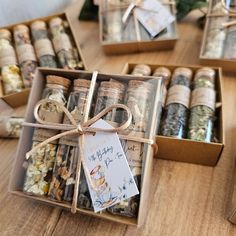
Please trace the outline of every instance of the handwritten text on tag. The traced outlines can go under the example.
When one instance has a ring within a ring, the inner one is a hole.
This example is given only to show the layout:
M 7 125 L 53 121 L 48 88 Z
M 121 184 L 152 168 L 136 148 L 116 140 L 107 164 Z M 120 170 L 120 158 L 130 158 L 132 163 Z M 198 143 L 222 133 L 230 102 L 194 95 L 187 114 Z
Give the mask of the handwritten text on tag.
M 94 189 L 91 185 L 86 176 L 94 208 L 94 211 L 97 212 L 116 204 L 135 195 L 139 193 L 132 174 L 127 161 L 119 139 L 117 133 L 113 132 L 97 132 L 94 136 L 91 134 L 85 134 L 84 153 L 84 157 L 86 166 L 92 182 Z M 101 128 L 111 129 L 112 127 L 108 123 L 101 119 L 93 124 L 92 127 Z

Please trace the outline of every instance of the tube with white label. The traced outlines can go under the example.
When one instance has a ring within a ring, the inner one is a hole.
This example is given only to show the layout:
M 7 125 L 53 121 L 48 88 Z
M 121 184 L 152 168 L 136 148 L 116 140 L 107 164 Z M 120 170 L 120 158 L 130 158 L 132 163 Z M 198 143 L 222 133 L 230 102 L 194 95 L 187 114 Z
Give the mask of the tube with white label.
M 30 27 L 31 27 L 32 38 L 34 42 L 34 45 L 37 57 L 39 61 L 40 66 L 45 67 L 57 68 L 56 58 L 55 53 L 53 49 L 53 46 L 49 38 L 48 33 L 47 27 L 45 22 L 43 21 L 36 21 L 32 23 Z
M 191 106 L 190 104 L 191 110 L 190 114 L 189 125 L 188 138 L 194 140 L 198 141 L 211 142 L 213 128 L 215 108 L 215 101 L 216 97 L 215 90 L 215 70 L 208 68 L 202 68 L 197 71 L 194 80 L 194 89 L 192 93 Z
M 187 131 L 189 112 L 189 106 L 191 91 L 191 85 L 192 71 L 187 68 L 177 68 L 174 72 L 171 80 L 170 87 L 167 94 L 166 104 L 164 109 L 164 113 L 161 126 L 161 135 L 165 136 L 169 136 L 177 138 L 187 138 Z

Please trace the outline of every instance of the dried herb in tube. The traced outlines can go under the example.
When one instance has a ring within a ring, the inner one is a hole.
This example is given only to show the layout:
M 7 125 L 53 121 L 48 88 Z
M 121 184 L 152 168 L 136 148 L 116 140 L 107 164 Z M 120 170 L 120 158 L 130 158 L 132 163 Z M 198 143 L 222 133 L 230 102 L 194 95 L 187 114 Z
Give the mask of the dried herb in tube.
M 78 158 L 78 140 L 77 136 L 71 136 L 69 137 L 64 137 L 59 140 L 59 145 L 57 151 L 56 159 L 53 171 L 53 176 L 52 181 L 50 185 L 49 196 L 52 199 L 60 201 L 72 201 L 74 191 L 74 187 L 76 175 L 76 169 Z M 73 90 L 70 95 L 67 104 L 67 108 L 77 123 L 83 122 L 85 117 L 85 113 L 88 100 L 88 96 L 90 85 L 90 81 L 82 79 L 74 79 L 74 85 Z M 63 123 L 66 124 L 70 124 L 69 118 L 65 117 Z
M 194 89 L 192 93 L 191 108 L 189 123 L 189 127 L 188 138 L 193 140 L 207 142 L 211 142 L 212 138 L 213 128 L 215 116 L 215 76 L 215 71 L 210 68 L 202 68 L 197 71 L 194 80 Z
M 83 69 L 83 64 L 80 60 L 79 57 L 78 52 L 73 45 L 72 41 L 68 33 L 67 33 L 64 25 L 65 25 L 61 18 L 57 17 L 51 19 L 49 23 L 51 35 L 52 35 L 52 40 L 55 51 L 58 59 L 59 65 L 61 68 L 68 69 Z
M 44 21 L 36 21 L 31 24 L 31 28 L 32 38 L 34 42 L 35 51 L 39 61 L 40 66 L 45 67 L 57 68 L 56 58 L 52 43 L 51 42 L 48 35 L 48 32 L 46 24 Z
M 189 112 L 189 107 L 191 91 L 190 88 L 191 84 L 192 72 L 189 68 L 177 68 L 174 72 L 171 81 L 169 91 L 168 89 L 166 104 L 164 109 L 162 122 L 161 127 L 161 135 L 167 136 L 171 136 L 177 138 L 187 138 L 187 131 Z
M 56 156 L 57 146 L 58 141 L 55 141 L 39 149 L 30 157 L 27 169 L 26 174 L 23 190 L 28 194 L 41 195 L 47 195 L 52 176 L 52 172 Z M 44 89 L 42 98 L 45 98 L 56 101 L 64 105 L 65 105 L 67 101 L 67 97 L 68 89 L 70 85 L 70 81 L 66 78 L 55 76 L 47 76 L 47 81 L 45 89 Z M 48 102 L 45 105 L 41 106 L 39 112 L 39 116 L 44 120 L 49 122 L 60 123 L 63 121 L 63 111 L 59 107 L 52 103 Z M 34 129 L 33 142 L 33 147 L 48 138 L 58 133 L 58 131 L 39 128 Z
M 32 83 L 36 70 L 38 64 L 33 46 L 32 46 L 30 37 L 29 28 L 25 25 L 18 25 L 13 28 L 14 37 L 15 45 L 21 71 L 21 73 L 24 85 L 27 88 L 31 87 Z
M 139 76 L 147 76 L 151 75 L 151 68 L 147 65 L 143 64 L 140 64 L 136 65 L 131 73 L 132 75 Z
M 144 137 L 146 130 L 147 132 L 148 119 L 150 112 L 151 107 L 149 105 L 150 98 L 151 92 L 151 85 L 149 82 L 136 80 L 131 80 L 128 85 L 127 91 L 124 104 L 126 104 L 130 109 L 132 113 L 132 123 L 129 128 L 129 130 L 125 133 L 136 137 Z M 129 164 L 132 173 L 134 177 L 136 183 L 140 191 L 141 183 L 141 178 L 143 159 L 143 150 L 144 144 L 139 142 L 130 141 L 126 141 L 122 140 L 121 142 Z M 121 215 L 129 217 L 135 217 L 138 215 L 139 203 L 139 195 L 136 196 L 121 202 L 109 208 L 108 207 L 108 211 L 113 214 Z M 126 120 L 126 114 L 122 117 Z
M 5 138 L 19 138 L 22 130 L 22 124 L 24 120 L 24 118 L 22 117 L 18 117 L 4 116 L 0 116 L 0 137 Z
M 226 36 L 226 29 L 221 25 L 226 22 L 227 22 L 228 18 L 228 16 L 224 16 L 226 17 L 216 17 L 212 18 L 210 22 L 207 36 L 206 40 L 206 44 L 205 48 L 204 57 L 211 58 L 221 58 L 223 55 L 224 48 Z
M 16 56 L 15 51 L 12 45 L 12 36 L 10 31 L 5 29 L 1 29 L 0 32 L 0 61 L 1 75 L 3 86 L 4 94 L 7 95 L 13 93 L 19 92 L 24 88 L 22 79 L 20 75 L 20 70 L 17 64 L 17 60 Z
M 96 102 L 95 106 L 94 115 L 98 114 L 100 112 L 105 108 L 118 103 L 123 103 L 124 96 L 125 90 L 125 86 L 124 84 L 117 81 L 111 79 L 110 81 L 102 81 L 98 89 L 98 93 Z M 80 176 L 80 180 L 78 200 L 78 207 L 86 209 L 93 209 L 92 202 L 89 191 L 86 179 L 85 174 L 82 167 L 81 175 Z M 117 124 L 122 122 L 122 112 L 119 110 L 114 109 L 114 110 L 110 112 L 102 118 L 107 121 L 112 124 L 110 125 L 116 126 Z

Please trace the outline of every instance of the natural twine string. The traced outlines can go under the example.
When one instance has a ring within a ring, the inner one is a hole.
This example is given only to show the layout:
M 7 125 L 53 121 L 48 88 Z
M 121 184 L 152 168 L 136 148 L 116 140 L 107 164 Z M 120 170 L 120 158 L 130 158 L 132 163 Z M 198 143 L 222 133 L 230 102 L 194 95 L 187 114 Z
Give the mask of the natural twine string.
M 81 124 L 81 123 L 77 124 L 75 120 L 71 114 L 65 106 L 58 102 L 48 99 L 43 99 L 38 102 L 35 107 L 34 111 L 34 115 L 36 120 L 39 124 L 29 123 L 24 122 L 24 126 L 36 127 L 40 128 L 58 130 L 66 130 L 66 131 L 51 137 L 40 143 L 34 147 L 28 152 L 26 154 L 26 160 L 38 149 L 62 137 L 75 134 L 78 135 L 78 141 L 79 155 L 80 159 L 78 160 L 76 178 L 75 183 L 73 200 L 71 210 L 72 214 L 76 212 L 78 195 L 79 188 L 80 168 L 80 164 L 82 163 L 87 178 L 92 188 L 96 190 L 96 186 L 92 182 L 89 171 L 85 163 L 83 150 L 84 142 L 84 136 L 86 133 L 107 132 L 117 132 L 122 131 L 128 128 L 132 121 L 132 115 L 130 109 L 126 106 L 122 104 L 118 104 L 112 105 L 106 108 L 99 113 L 95 116 L 87 121 Z M 100 119 L 109 112 L 116 108 L 125 110 L 127 114 L 127 120 L 119 126 L 109 129 L 98 128 L 90 127 L 91 125 Z M 48 103 L 51 103 L 55 105 L 64 112 L 72 124 L 61 124 L 50 122 L 45 121 L 40 118 L 39 113 L 40 107 Z M 155 145 L 154 139 L 149 139 L 134 137 L 127 135 L 119 135 L 120 138 L 133 141 L 138 142 L 146 143 L 150 145 Z M 157 151 L 157 146 L 155 150 Z

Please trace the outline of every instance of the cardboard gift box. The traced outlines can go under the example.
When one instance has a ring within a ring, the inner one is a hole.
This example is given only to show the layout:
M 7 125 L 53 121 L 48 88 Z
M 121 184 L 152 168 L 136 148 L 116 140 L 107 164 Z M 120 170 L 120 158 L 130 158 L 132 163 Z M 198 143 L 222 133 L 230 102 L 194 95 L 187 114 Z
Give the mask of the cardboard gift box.
M 84 60 L 80 47 L 79 43 L 77 39 L 73 28 L 70 20 L 67 14 L 65 13 L 61 13 L 59 14 L 51 15 L 46 17 L 38 18 L 23 22 L 21 22 L 11 25 L 0 28 L 3 29 L 7 29 L 11 31 L 12 33 L 13 28 L 17 25 L 23 24 L 29 26 L 35 21 L 40 20 L 45 21 L 47 24 L 52 18 L 56 17 L 60 17 L 63 21 L 64 20 L 68 22 L 68 29 L 67 29 L 71 37 L 72 41 L 72 42 L 76 47 L 77 52 L 79 57 L 82 62 L 84 68 L 86 71 L 86 66 Z M 30 88 L 26 88 L 21 91 L 21 92 L 9 94 L 10 95 L 5 95 L 4 96 L 2 82 L 0 85 L 0 98 L 9 105 L 14 108 L 23 105 L 27 104 L 28 99 L 30 91 Z
M 230 26 L 230 22 L 234 20 L 236 16 L 236 12 L 233 13 L 226 10 L 226 8 L 222 5 L 222 1 L 218 1 L 210 0 L 206 20 L 202 42 L 200 53 L 200 63 L 207 66 L 209 65 L 212 66 L 221 67 L 225 71 L 231 72 L 235 71 L 236 62 L 235 51 L 232 46 L 234 39 L 230 40 L 228 36 L 230 32 L 235 32 L 235 24 L 230 27 L 227 27 L 227 23 Z M 231 44 L 232 49 L 227 49 L 227 45 Z
M 176 20 L 168 26 L 166 32 L 161 32 L 157 37 L 152 39 L 148 34 L 146 30 L 137 19 L 135 11 L 131 13 L 126 23 L 122 25 L 121 19 L 129 5 L 127 2 L 125 4 L 118 7 L 109 5 L 108 1 L 102 1 L 99 5 L 99 15 L 100 35 L 100 39 L 103 49 L 106 54 L 115 54 L 130 53 L 147 51 L 162 50 L 173 49 L 178 38 L 177 33 L 177 25 Z M 113 31 L 117 31 L 117 24 L 120 24 L 121 28 L 126 28 L 121 34 L 127 36 L 127 39 L 107 40 L 105 35 L 108 35 L 108 27 L 111 22 L 110 18 L 114 19 L 117 15 L 118 14 L 120 18 L 120 22 L 116 22 L 116 24 L 110 26 L 109 28 L 113 30 Z M 169 9 L 171 14 L 175 16 L 176 12 L 175 5 L 175 1 L 168 1 L 162 4 Z M 159 2 L 162 3 L 162 1 Z
M 216 103 L 221 104 L 221 106 L 216 109 L 216 118 L 215 127 L 217 132 L 216 135 L 219 141 L 218 143 L 210 143 L 204 142 L 194 141 L 187 139 L 180 139 L 158 135 L 156 137 L 156 142 L 158 146 L 158 153 L 154 156 L 163 159 L 184 162 L 204 165 L 211 166 L 215 166 L 217 163 L 222 153 L 224 147 L 225 139 L 225 134 L 223 124 L 223 109 L 222 80 L 222 76 L 221 69 L 216 67 L 209 67 L 215 70 L 215 74 L 216 96 Z M 156 68 L 161 67 L 166 67 L 172 72 L 179 67 L 186 67 L 192 70 L 193 74 L 199 69 L 204 67 L 199 66 L 185 65 L 157 65 L 153 64 L 151 65 L 147 64 L 151 69 L 153 73 Z M 131 74 L 136 64 L 134 63 L 127 63 L 123 69 L 122 74 Z
M 149 187 L 151 182 L 152 164 L 154 149 L 152 145 L 143 143 L 144 151 L 142 168 L 141 183 L 140 197 L 138 215 L 136 218 L 132 218 L 115 215 L 103 211 L 98 213 L 76 207 L 76 212 L 95 216 L 101 218 L 111 220 L 117 222 L 139 226 L 144 223 L 146 212 L 147 214 L 149 199 L 148 201 Z M 10 192 L 17 195 L 31 199 L 32 199 L 55 206 L 70 210 L 72 207 L 72 203 L 64 202 L 53 201 L 45 197 L 26 194 L 22 191 L 25 175 L 25 169 L 23 165 L 26 159 L 26 153 L 31 149 L 32 141 L 33 129 L 32 127 L 24 126 L 18 147 L 15 160 L 10 183 Z M 158 115 L 161 111 L 161 100 L 163 88 L 162 81 L 163 80 L 151 77 L 138 78 L 128 75 L 111 75 L 98 73 L 96 83 L 103 81 L 109 81 L 111 78 L 127 84 L 132 79 L 144 81 L 150 80 L 152 84 L 152 89 L 155 89 L 153 96 L 150 96 L 150 105 L 154 108 L 150 110 L 150 116 L 148 117 L 149 121 L 147 125 L 147 129 L 144 137 L 148 139 L 155 139 L 155 135 L 158 124 Z M 36 103 L 41 99 L 42 91 L 45 87 L 46 75 L 52 75 L 61 76 L 73 80 L 78 78 L 90 80 L 92 77 L 92 73 L 81 71 L 71 71 L 59 69 L 53 69 L 39 68 L 34 80 L 28 104 L 25 118 L 25 122 L 34 123 L 35 119 L 33 114 Z M 96 96 L 95 90 L 96 86 L 95 83 L 91 83 L 89 92 L 94 96 L 88 96 L 91 98 L 88 102 L 87 106 L 91 107 L 93 97 Z

